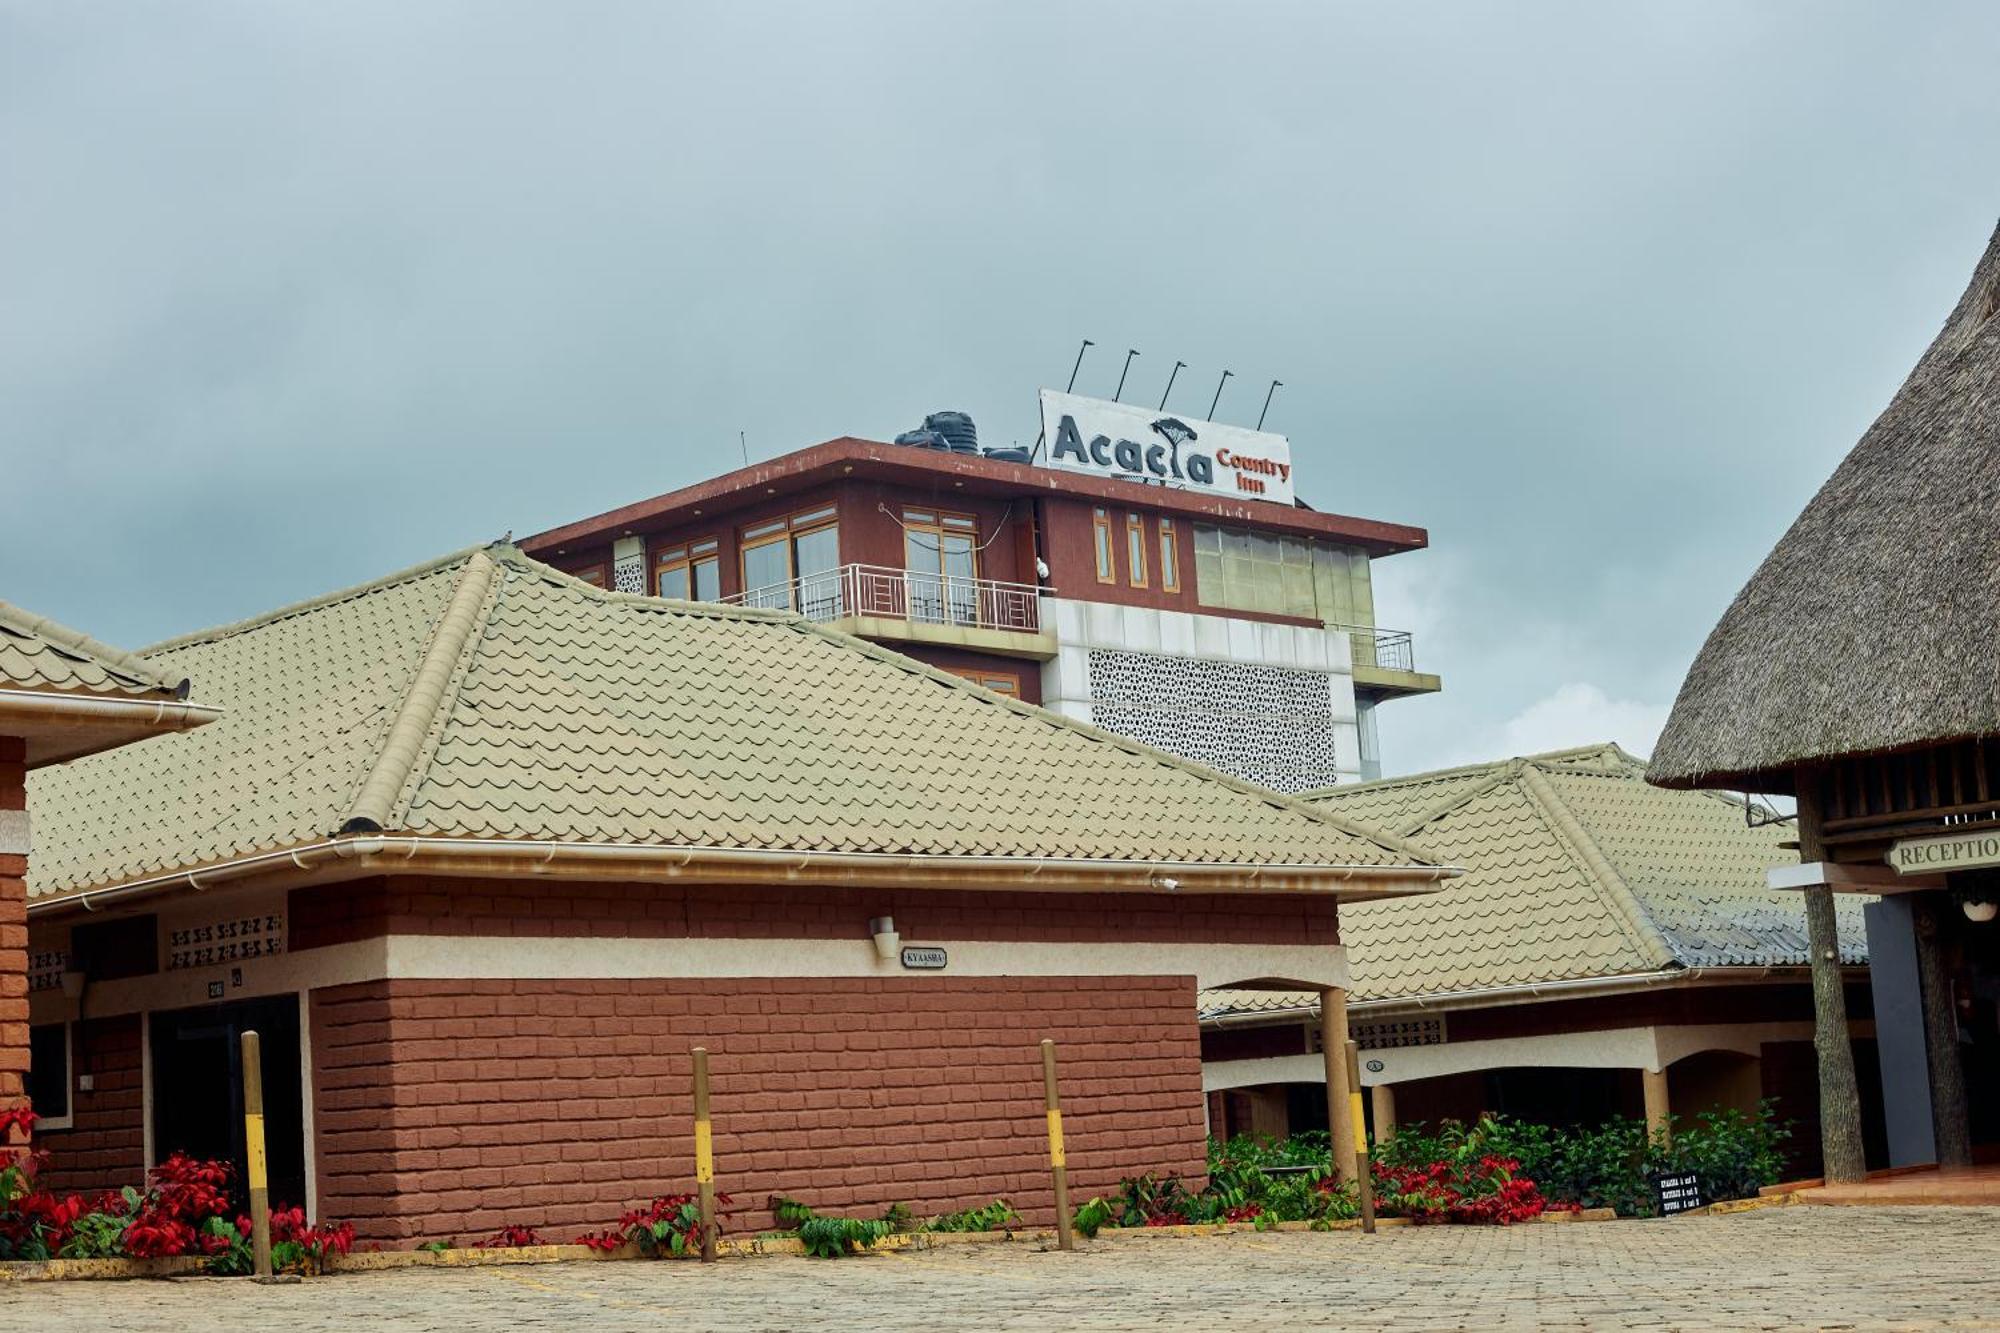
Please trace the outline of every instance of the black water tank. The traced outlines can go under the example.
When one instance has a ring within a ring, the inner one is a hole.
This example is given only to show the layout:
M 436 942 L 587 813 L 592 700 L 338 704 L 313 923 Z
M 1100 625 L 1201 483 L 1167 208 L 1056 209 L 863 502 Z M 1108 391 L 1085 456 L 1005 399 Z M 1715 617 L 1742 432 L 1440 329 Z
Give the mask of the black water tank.
M 1030 449 L 1016 446 L 1014 447 L 991 447 L 984 450 L 985 457 L 997 460 L 1025 464 L 1031 461 Z
M 972 454 L 979 454 L 976 427 L 968 414 L 956 411 L 941 411 L 928 414 L 924 421 L 924 427 L 943 436 L 953 452 Z

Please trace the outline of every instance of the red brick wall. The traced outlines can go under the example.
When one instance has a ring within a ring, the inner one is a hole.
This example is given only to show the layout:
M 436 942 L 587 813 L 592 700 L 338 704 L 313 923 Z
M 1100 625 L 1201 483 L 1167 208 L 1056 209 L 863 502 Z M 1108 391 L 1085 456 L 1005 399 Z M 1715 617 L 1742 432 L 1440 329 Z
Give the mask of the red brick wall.
M 766 1195 L 787 1192 L 820 1209 L 870 1215 L 899 1200 L 921 1215 L 1009 1197 L 1031 1223 L 1051 1223 L 1038 1039 L 1058 1039 L 1073 1194 L 1079 1202 L 1142 1170 L 1197 1174 L 1204 1168 L 1199 1059 L 1191 978 L 936 978 L 838 980 L 382 982 L 314 993 L 312 1019 L 322 1216 L 351 1218 L 371 1240 L 473 1239 L 506 1223 L 527 1223 L 565 1241 L 655 1194 L 693 1189 L 689 1047 L 711 1051 L 718 1185 L 743 1208 L 732 1229 L 747 1232 L 769 1225 Z
M 0 853 L 0 1108 L 19 1106 L 25 1099 L 25 1077 L 29 1064 L 27 968 L 26 889 L 27 858 L 23 855 Z M 18 811 L 25 808 L 25 742 L 17 737 L 0 737 L 0 811 Z
M 72 1031 L 73 1074 L 93 1076 L 94 1091 L 72 1090 L 73 1120 L 71 1129 L 37 1132 L 37 1144 L 51 1153 L 49 1163 L 41 1178 L 50 1190 L 88 1194 L 141 1183 L 144 1169 L 143 1153 L 142 1026 L 138 1014 L 78 1022 Z
M 549 937 L 865 939 L 868 919 L 891 913 L 905 941 L 968 940 L 1047 942 L 1338 944 L 1336 904 L 1319 898 L 1194 895 L 1111 896 L 1075 894 L 720 888 L 687 885 L 398 877 L 293 890 L 289 898 L 290 949 L 300 950 L 391 933 Z

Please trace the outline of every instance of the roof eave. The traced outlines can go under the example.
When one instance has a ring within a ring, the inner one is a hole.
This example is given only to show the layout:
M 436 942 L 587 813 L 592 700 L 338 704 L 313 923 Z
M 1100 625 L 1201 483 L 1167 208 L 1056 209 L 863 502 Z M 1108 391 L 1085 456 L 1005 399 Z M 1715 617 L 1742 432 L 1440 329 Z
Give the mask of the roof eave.
M 222 717 L 220 708 L 161 697 L 114 697 L 66 692 L 0 689 L 0 735 L 23 737 L 27 744 L 27 767 L 33 768 L 74 759 L 160 734 L 191 730 Z
M 772 490 L 785 491 L 851 475 L 896 476 L 931 482 L 945 479 L 1007 491 L 1097 498 L 1125 504 L 1138 503 L 1220 521 L 1257 522 L 1262 526 L 1345 541 L 1382 556 L 1427 548 L 1428 530 L 1411 525 L 1146 485 L 1136 482 L 842 436 L 666 493 L 543 531 L 520 540 L 519 546 L 537 559 L 547 559 L 566 547 L 657 531 L 684 520 L 692 507 L 762 500 Z
M 951 889 L 955 890 L 1327 896 L 1342 902 L 1425 894 L 1464 872 L 1457 867 L 1418 865 L 1235 865 L 1157 861 L 1113 861 L 1050 857 L 934 855 L 362 834 L 340 836 L 185 870 L 32 898 L 27 908 L 35 918 L 88 912 L 185 888 L 204 891 L 224 883 L 304 885 L 415 871 L 431 876 L 464 878 L 508 876 L 561 880 L 639 879 L 845 887 Z

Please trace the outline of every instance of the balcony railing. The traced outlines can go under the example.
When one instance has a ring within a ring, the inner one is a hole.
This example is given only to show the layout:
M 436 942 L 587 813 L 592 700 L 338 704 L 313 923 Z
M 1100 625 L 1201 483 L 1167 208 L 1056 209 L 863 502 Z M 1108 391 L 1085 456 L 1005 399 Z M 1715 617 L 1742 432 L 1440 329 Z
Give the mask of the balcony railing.
M 1040 609 L 1037 587 L 1031 585 L 866 565 L 852 564 L 757 588 L 722 599 L 726 603 L 769 609 L 794 610 L 820 623 L 857 615 L 915 623 L 1039 633 Z
M 1335 624 L 1328 627 L 1346 632 L 1351 640 L 1353 665 L 1406 672 L 1415 672 L 1411 636 L 1409 632 L 1368 627 Z

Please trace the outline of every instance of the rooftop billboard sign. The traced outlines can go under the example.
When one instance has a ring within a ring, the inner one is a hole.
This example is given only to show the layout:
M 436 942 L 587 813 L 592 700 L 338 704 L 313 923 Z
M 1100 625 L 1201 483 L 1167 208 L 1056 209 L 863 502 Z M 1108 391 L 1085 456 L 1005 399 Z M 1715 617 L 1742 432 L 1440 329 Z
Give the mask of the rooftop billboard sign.
M 1285 436 L 1174 415 L 1141 407 L 1043 389 L 1040 395 L 1043 428 L 1048 444 L 1047 465 L 1053 468 L 1114 477 L 1237 498 L 1250 498 L 1291 505 L 1294 499 L 1289 442 Z

